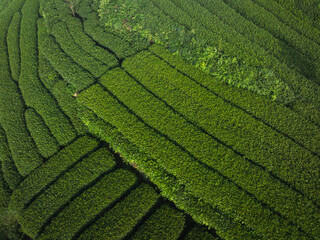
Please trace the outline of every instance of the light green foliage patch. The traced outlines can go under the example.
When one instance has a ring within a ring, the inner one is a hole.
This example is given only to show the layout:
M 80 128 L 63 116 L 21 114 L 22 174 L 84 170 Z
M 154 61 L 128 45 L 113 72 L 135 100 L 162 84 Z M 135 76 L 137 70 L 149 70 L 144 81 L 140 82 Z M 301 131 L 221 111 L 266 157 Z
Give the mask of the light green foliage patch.
M 165 46 L 172 52 L 186 59 L 198 68 L 215 77 L 215 80 L 221 81 L 231 85 L 251 90 L 253 92 L 268 96 L 272 99 L 281 102 L 290 102 L 296 98 L 288 84 L 282 81 L 272 69 L 263 67 L 259 68 L 252 67 L 237 57 L 223 51 L 230 46 L 221 39 L 214 45 L 206 40 L 197 29 L 187 27 L 183 24 L 172 20 L 162 13 L 151 2 L 131 1 L 126 0 L 118 1 L 102 0 L 100 4 L 99 12 L 101 21 L 105 22 L 106 26 L 114 29 L 118 31 L 124 31 L 128 34 L 133 34 L 148 39 L 148 41 L 157 43 Z

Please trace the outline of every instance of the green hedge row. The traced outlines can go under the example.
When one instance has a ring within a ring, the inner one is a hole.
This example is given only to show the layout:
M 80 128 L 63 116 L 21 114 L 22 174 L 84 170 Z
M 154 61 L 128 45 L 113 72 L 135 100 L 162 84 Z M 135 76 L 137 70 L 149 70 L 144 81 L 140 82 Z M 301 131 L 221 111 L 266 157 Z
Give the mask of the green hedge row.
M 106 27 L 104 23 L 99 16 L 99 13 L 92 8 L 98 8 L 97 3 L 92 4 L 92 1 L 81 1 L 79 5 L 78 12 L 84 20 L 84 28 L 85 32 L 101 45 L 113 51 L 119 58 L 123 58 L 136 52 L 140 51 L 149 47 L 150 43 L 146 39 L 142 38 L 137 38 L 137 35 L 132 33 L 126 32 L 115 31 L 114 29 Z M 110 38 L 120 44 L 115 45 L 111 40 L 106 39 Z M 91 6 L 95 4 L 95 7 Z
M 71 57 L 74 61 L 85 69 L 87 70 L 96 77 L 99 77 L 107 71 L 112 65 L 111 66 L 107 66 L 90 55 L 84 51 L 83 50 L 80 46 L 75 43 L 67 27 L 65 22 L 59 22 L 54 25 L 52 30 L 52 34 L 54 35 L 57 42 L 65 53 Z
M 63 173 L 74 165 L 84 156 L 95 149 L 98 145 L 97 141 L 87 136 L 85 136 L 77 139 L 77 140 L 66 147 L 53 156 L 46 162 L 40 166 L 27 176 L 19 186 L 19 188 L 15 190 L 11 198 L 10 205 L 9 205 L 11 210 L 20 211 L 29 204 L 32 199 L 45 189 Z
M 101 45 L 106 48 L 109 49 L 114 53 L 115 53 L 118 58 L 124 58 L 127 56 L 132 55 L 139 50 L 134 47 L 134 45 L 130 45 L 130 44 L 119 37 L 115 35 L 110 32 L 105 31 L 102 27 L 99 26 L 97 21 L 93 20 L 88 20 L 84 21 L 84 28 L 85 32 Z
M 1 166 L 0 170 L 0 217 L 2 214 L 8 207 L 10 199 L 10 197 L 12 193 L 12 189 L 8 184 L 6 179 L 5 178 L 4 170 L 7 170 L 3 168 L 5 160 L 6 162 L 8 157 L 9 159 L 8 145 L 7 147 L 5 133 L 2 127 L 0 125 L 0 162 Z M 0 218 L 0 227 L 1 225 L 1 217 Z
M 257 118 L 281 132 L 287 135 L 310 150 L 319 154 L 320 150 L 317 146 L 320 140 L 320 134 L 319 127 L 309 122 L 303 117 L 284 106 L 259 95 L 254 94 L 249 91 L 234 88 L 218 82 L 214 80 L 214 78 L 198 70 L 190 64 L 189 64 L 181 58 L 172 54 L 162 46 L 154 44 L 148 49 L 153 53 L 193 80 L 211 91 L 216 95 L 238 107 L 243 109 Z M 310 115 L 312 116 L 317 117 L 316 111 Z M 318 122 L 320 126 L 320 118 Z
M 72 96 L 68 90 L 68 85 L 66 82 L 62 81 L 57 81 L 52 90 L 52 93 L 55 97 L 59 105 L 64 112 L 70 119 L 70 120 L 77 131 L 78 135 L 84 134 L 88 131 L 77 115 L 77 105 L 75 97 Z
M 0 2 L 0 13 L 5 10 L 8 6 L 8 5 L 10 2 L 10 0 L 4 0 Z
M 132 187 L 136 183 L 137 179 L 136 175 L 124 169 L 120 169 L 105 176 L 94 185 L 82 193 L 76 198 L 57 215 L 43 231 L 38 238 L 40 240 L 63 239 L 72 239 L 80 230 L 85 229 L 87 224 L 93 220 L 98 215 L 108 208 Z
M 76 137 L 75 130 L 61 110 L 59 108 L 55 100 L 45 87 L 42 84 L 39 78 L 38 71 L 38 64 L 37 41 L 36 36 L 37 36 L 38 0 L 28 0 L 22 10 L 23 15 L 21 25 L 20 43 L 21 53 L 21 72 L 19 82 L 19 86 L 27 105 L 34 108 L 39 114 L 41 116 L 55 138 L 56 138 L 60 145 L 66 145 Z
M 55 41 L 53 37 L 48 33 L 43 19 L 38 19 L 38 24 L 39 52 L 42 54 L 48 59 L 50 63 L 60 75 L 78 91 L 84 89 L 90 85 L 96 81 L 93 76 L 82 68 L 77 64 L 73 62 L 73 60 L 62 51 L 59 46 Z
M 302 21 L 308 23 L 313 26 L 317 29 L 320 30 L 320 11 L 319 4 L 318 0 L 307 0 L 303 1 L 297 0 L 290 1 L 282 0 L 272 0 L 272 2 L 278 3 L 277 5 L 284 8 L 296 16 Z
M 141 219 L 155 204 L 158 200 L 159 196 L 151 186 L 145 183 L 142 183 L 120 202 L 118 203 L 84 231 L 82 235 L 78 238 L 79 240 L 86 239 L 98 240 L 99 239 L 111 240 L 124 238 Z
M 12 190 L 16 189 L 19 184 L 23 179 L 21 175 L 18 171 L 16 166 L 12 158 L 8 144 L 5 131 L 1 126 L 0 128 L 0 156 L 1 168 L 3 176 L 10 189 Z
M 158 240 L 160 236 L 162 240 L 173 240 L 178 239 L 184 227 L 185 221 L 184 214 L 174 209 L 167 205 L 164 205 L 159 208 L 155 210 L 155 211 L 143 224 L 134 234 L 130 239 L 141 240 Z
M 98 16 L 96 12 L 95 13 L 91 6 L 92 0 L 83 0 L 81 1 L 80 1 L 77 9 L 77 13 L 84 19 L 90 19 L 97 18 Z
M 14 15 L 22 6 L 24 2 L 23 0 L 16 0 L 10 4 L 10 5 L 0 16 L 0 27 L 2 34 L 0 34 L 0 122 L 6 133 L 8 144 L 12 154 L 12 157 L 18 170 L 21 175 L 26 176 L 42 162 L 42 159 L 37 151 L 36 147 L 27 129 L 24 117 L 24 103 L 19 90 L 16 84 L 11 77 L 8 57 L 7 53 L 8 51 L 6 43 L 7 42 L 6 35 L 11 19 Z
M 282 62 L 301 73 L 306 77 L 314 80 L 315 82 L 320 83 L 320 66 L 319 62 L 320 56 L 320 49 L 319 45 L 300 35 L 296 34 L 292 34 L 289 30 L 288 32 L 286 27 L 279 25 L 279 22 L 269 18 L 269 19 L 262 21 L 267 22 L 274 26 L 279 26 L 278 32 L 280 31 L 288 38 L 283 41 L 278 39 L 275 35 L 255 25 L 255 21 L 248 20 L 242 16 L 229 6 L 222 1 L 207 2 L 209 0 L 196 0 L 200 5 L 208 10 L 212 16 L 216 16 L 229 26 L 231 27 L 257 45 L 264 49 Z M 256 9 L 250 9 L 251 13 Z M 263 16 L 262 12 L 259 16 Z M 237 3 L 241 5 L 243 3 Z
M 241 35 L 228 25 L 222 23 L 218 18 L 213 16 L 204 8 L 190 1 L 186 2 L 185 1 L 175 0 L 178 6 L 172 2 L 167 0 L 156 1 L 152 0 L 152 2 L 174 20 L 182 25 L 195 30 L 196 34 L 205 39 L 209 45 L 218 46 L 224 46 L 222 50 L 226 55 L 236 57 L 240 62 L 244 62 L 256 68 L 264 68 L 273 69 L 277 77 L 279 77 L 292 88 L 296 96 L 301 96 L 303 99 L 311 101 L 315 106 L 320 107 L 319 93 L 320 87 L 314 82 L 304 77 L 289 67 L 270 55 L 256 44 L 250 43 L 246 37 Z M 192 16 L 191 18 L 188 14 Z
M 172 174 L 177 177 L 180 182 L 186 186 L 186 190 L 192 192 L 195 196 L 200 198 L 214 206 L 218 206 L 224 211 L 231 214 L 235 214 L 239 220 L 256 230 L 267 238 L 280 238 L 285 236 L 289 236 L 293 239 L 298 238 L 303 238 L 304 234 L 295 227 L 289 223 L 287 219 L 281 217 L 271 209 L 266 207 L 253 196 L 242 189 L 216 171 L 211 170 L 195 159 L 173 142 L 168 140 L 166 137 L 149 127 L 132 114 L 107 92 L 105 92 L 99 85 L 95 85 L 80 94 L 78 98 L 79 102 L 95 112 L 98 116 L 114 125 L 131 141 L 144 151 L 154 158 L 167 170 Z
M 299 52 L 296 52 L 291 50 L 292 54 L 297 55 L 303 54 L 314 61 L 319 61 L 320 57 L 320 49 L 318 44 L 293 30 L 283 23 L 269 12 L 259 7 L 251 1 L 247 0 L 238 1 L 235 3 L 231 1 L 226 1 L 228 5 L 222 1 L 216 1 L 215 4 L 210 3 L 206 0 L 195 0 L 204 6 L 207 6 L 209 11 L 215 14 L 232 26 L 233 26 L 240 32 L 241 32 L 253 41 L 265 47 L 276 56 L 281 59 L 283 56 L 286 49 L 286 45 L 290 46 Z M 236 12 L 240 5 L 242 9 L 247 9 L 243 17 L 239 17 L 243 15 Z M 254 24 L 259 24 L 266 28 L 265 30 Z M 303 61 L 303 55 L 298 57 Z M 287 48 L 288 53 L 291 51 Z M 276 39 L 280 39 L 280 41 Z
M 1 217 L 3 213 L 6 209 L 7 209 L 9 204 L 11 192 L 10 189 L 5 180 L 2 172 L 0 168 L 0 215 Z M 1 224 L 2 220 L 0 216 L 0 226 L 1 226 L 2 222 Z
M 221 239 L 208 233 L 207 229 L 202 226 L 198 225 L 197 225 L 194 227 L 189 231 L 184 239 L 185 240 L 212 240 Z
M 271 156 L 263 149 L 267 146 L 259 145 L 260 137 L 271 150 L 279 145 L 281 149 L 287 147 L 295 148 L 299 146 L 290 146 L 287 141 L 273 143 L 268 141 L 268 137 L 282 139 L 278 136 L 263 136 L 263 133 L 270 132 L 269 128 L 262 128 L 249 118 L 239 112 L 233 111 L 234 107 L 221 106 L 218 101 L 195 86 L 190 85 L 183 75 L 178 75 L 163 64 L 144 53 L 140 53 L 133 58 L 131 63 L 126 59 L 123 63 L 123 67 L 140 80 L 142 84 L 152 87 L 152 91 L 176 110 L 169 109 L 165 103 L 155 97 L 120 69 L 114 69 L 101 79 L 101 83 L 126 106 L 143 120 L 143 122 L 160 132 L 179 145 L 200 161 L 213 168 L 252 194 L 258 199 L 271 206 L 277 211 L 297 223 L 307 231 L 316 230 L 314 224 L 320 221 L 317 207 L 306 197 L 272 176 L 270 173 L 250 162 L 211 137 L 197 126 L 201 126 L 210 133 L 231 145 L 239 152 L 243 152 L 245 156 L 254 155 L 253 161 L 263 164 L 268 170 L 278 174 L 283 179 L 298 186 L 301 191 L 307 192 L 309 197 L 319 201 L 319 193 L 314 187 L 318 185 L 319 177 L 318 162 L 316 157 L 305 162 L 300 161 L 297 165 L 303 168 L 292 166 L 291 161 L 295 155 L 293 154 L 278 167 L 279 155 Z M 195 125 L 188 122 L 179 112 L 188 117 Z M 180 88 L 171 87 L 169 82 L 175 82 Z M 245 128 L 241 130 L 243 125 L 249 125 L 255 130 Z M 226 114 L 226 119 L 220 117 L 221 113 Z M 262 135 L 254 140 L 255 133 Z M 245 134 L 250 130 L 253 134 Z M 183 95 L 186 90 L 188 95 Z M 306 184 L 306 178 L 310 183 Z M 239 132 L 239 135 L 233 134 Z
M 106 65 L 110 67 L 113 67 L 119 64 L 115 56 L 96 44 L 89 36 L 84 33 L 84 30 L 81 21 L 77 18 L 69 16 L 68 16 L 63 19 L 65 22 L 67 26 L 69 31 L 73 38 L 76 44 L 82 48 L 85 51 Z
M 297 41 L 299 38 L 304 39 L 308 42 L 313 41 L 312 46 L 316 44 L 320 44 L 320 31 L 315 28 L 311 26 L 307 23 L 297 19 L 291 14 L 287 11 L 279 6 L 280 5 L 276 6 L 273 1 L 260 1 L 258 0 L 254 2 L 247 0 L 243 0 L 235 2 L 234 1 L 226 0 L 226 3 L 234 8 L 247 18 L 251 20 L 260 26 L 264 28 L 279 38 L 284 40 L 291 44 L 299 46 L 301 44 Z
M 55 98 L 59 106 L 65 114 L 69 119 L 79 135 L 87 133 L 85 127 L 77 116 L 76 107 L 76 102 L 75 98 L 71 96 L 68 85 L 60 76 L 50 64 L 48 60 L 41 54 L 39 56 L 39 72 L 40 78 L 42 82 Z
M 25 113 L 26 123 L 31 135 L 33 138 L 38 149 L 40 153 L 43 157 L 47 158 L 51 156 L 59 150 L 59 148 L 57 140 L 51 135 L 50 131 L 41 117 L 33 108 L 28 108 Z
M 56 215 L 61 209 L 65 207 L 68 202 L 72 201 L 72 199 L 86 189 L 96 179 L 112 169 L 115 165 L 115 162 L 110 152 L 105 148 L 100 148 L 100 149 L 91 154 L 59 177 L 58 180 L 51 185 L 34 201 L 19 215 L 19 222 L 21 225 L 24 233 L 35 239 L 36 237 L 52 216 Z M 65 228 L 63 228 L 64 232 Z
M 59 106 L 62 110 L 68 117 L 79 135 L 87 133 L 85 127 L 77 116 L 77 109 L 76 102 L 75 98 L 71 96 L 68 85 L 54 69 L 46 58 L 41 54 L 39 56 L 39 72 L 40 78 L 42 82 L 55 98 Z
M 103 140 L 107 141 L 114 150 L 121 153 L 121 154 L 128 163 L 137 165 L 138 169 L 149 177 L 151 181 L 157 185 L 161 190 L 162 195 L 172 201 L 181 209 L 192 215 L 193 219 L 198 222 L 214 228 L 219 234 L 221 236 L 227 239 L 263 239 L 256 236 L 240 222 L 233 219 L 228 215 L 215 208 L 208 204 L 185 192 L 183 187 L 174 176 L 169 174 L 153 159 L 145 153 L 144 153 L 136 146 L 127 140 L 115 127 L 99 118 L 90 110 L 82 106 L 79 106 L 79 115 L 83 121 L 88 127 L 91 133 L 95 134 Z
M 39 54 L 39 67 L 38 72 L 39 70 L 39 76 L 42 83 L 52 94 L 52 90 L 56 83 L 60 81 L 61 79 L 59 75 L 51 65 L 48 60 L 47 60 L 43 54 Z
M 19 79 L 20 73 L 20 48 L 19 44 L 20 36 L 19 37 L 20 31 L 21 14 L 20 12 L 16 12 L 11 21 L 10 25 L 8 29 L 7 38 L 7 43 L 9 55 L 9 60 L 12 78 L 16 81 L 20 80 Z
M 123 63 L 123 67 L 143 85 L 185 117 L 189 121 L 200 127 L 226 144 L 262 166 L 282 179 L 288 182 L 318 202 L 320 193 L 313 187 L 319 184 L 319 158 L 272 129 L 241 110 L 225 102 L 174 69 L 158 58 L 146 52 L 138 54 L 132 58 L 127 58 Z M 146 94 L 144 90 L 121 70 L 116 69 L 109 72 L 106 77 L 102 77 L 102 84 L 117 96 L 120 100 L 157 129 L 169 135 L 176 129 L 180 129 L 182 135 L 182 126 L 186 126 L 187 122 L 175 127 L 174 123 L 178 124 L 178 120 L 173 120 L 173 125 L 168 123 L 172 130 L 162 129 L 166 124 L 160 123 L 156 126 L 157 120 L 162 121 L 155 114 L 164 115 L 165 109 L 155 102 L 151 94 Z M 210 141 L 187 129 L 185 134 L 190 134 L 190 138 L 198 136 L 206 143 Z M 135 110 L 138 105 L 136 101 L 140 101 L 140 105 L 145 104 L 145 110 Z M 200 151 L 195 150 L 194 156 L 200 153 L 204 154 L 204 150 Z M 128 89 L 125 96 L 119 88 Z M 149 98 L 150 106 L 141 98 Z M 148 107 L 153 116 L 146 114 Z M 197 146 L 195 144 L 189 144 L 190 149 Z M 292 166 L 292 161 L 300 164 Z M 208 147 L 209 155 L 212 148 Z M 314 147 L 319 146 L 319 141 Z M 131 97 L 130 101 L 126 96 Z M 166 119 L 165 123 L 170 122 Z M 226 155 L 233 156 L 230 153 Z
M 314 41 L 319 44 L 320 44 L 320 30 L 313 26 L 307 21 L 300 18 L 296 16 L 287 9 L 280 5 L 274 1 L 255 0 L 254 2 L 261 7 L 265 8 L 268 12 L 270 12 L 280 20 L 293 29 L 298 32 Z

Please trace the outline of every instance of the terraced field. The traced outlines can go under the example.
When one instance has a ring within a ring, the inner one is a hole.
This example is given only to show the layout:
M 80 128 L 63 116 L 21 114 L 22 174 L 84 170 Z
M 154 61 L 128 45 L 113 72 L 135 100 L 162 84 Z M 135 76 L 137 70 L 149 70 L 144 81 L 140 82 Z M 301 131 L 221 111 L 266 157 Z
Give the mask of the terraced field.
M 39 239 L 43 240 L 78 239 L 187 239 L 320 239 L 320 83 L 320 26 L 281 1 L 249 0 L 234 1 L 230 0 L 170 0 L 150 1 L 140 10 L 153 16 L 155 26 L 181 26 L 186 35 L 191 30 L 195 38 L 205 42 L 203 46 L 223 46 L 223 57 L 229 58 L 236 57 L 240 68 L 249 67 L 252 71 L 272 68 L 280 82 L 291 90 L 293 98 L 275 101 L 250 89 L 237 88 L 198 68 L 172 45 L 133 33 L 126 19 L 121 19 L 125 32 L 106 26 L 101 13 L 105 1 L 91 0 L 72 1 L 56 0 L 5 0 L 0 2 L 0 195 L 0 235 L 7 239 Z M 123 0 L 109 2 L 117 12 Z

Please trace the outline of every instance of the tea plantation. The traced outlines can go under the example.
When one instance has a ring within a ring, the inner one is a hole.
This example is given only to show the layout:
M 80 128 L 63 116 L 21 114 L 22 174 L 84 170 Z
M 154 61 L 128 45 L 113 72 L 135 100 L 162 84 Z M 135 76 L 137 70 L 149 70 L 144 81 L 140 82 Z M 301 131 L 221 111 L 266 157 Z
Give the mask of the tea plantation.
M 314 0 L 303 1 L 261 0 L 130 0 L 0 0 L 0 239 L 27 240 L 33 239 L 46 240 L 104 239 L 167 240 L 261 239 L 288 240 L 320 239 L 320 5 Z

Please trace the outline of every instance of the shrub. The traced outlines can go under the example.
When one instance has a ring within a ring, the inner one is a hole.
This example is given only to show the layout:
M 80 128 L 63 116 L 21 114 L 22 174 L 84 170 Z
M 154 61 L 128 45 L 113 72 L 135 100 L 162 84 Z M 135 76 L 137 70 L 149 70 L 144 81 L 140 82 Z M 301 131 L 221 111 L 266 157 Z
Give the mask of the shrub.
M 27 126 L 30 132 L 41 155 L 46 158 L 50 157 L 52 155 L 58 151 L 58 143 L 56 139 L 52 137 L 52 136 L 48 128 L 41 117 L 34 109 L 30 108 L 26 110 L 25 114 Z
M 140 228 L 136 231 L 131 239 L 142 240 L 158 240 L 160 235 L 162 240 L 169 240 L 178 239 L 178 238 L 182 231 L 185 223 L 185 221 L 183 213 L 176 210 L 172 208 L 167 205 L 164 205 L 159 208 L 155 210 L 155 211 L 143 224 Z
M 43 164 L 34 171 L 27 176 L 20 184 L 20 188 L 15 190 L 11 198 L 9 208 L 15 210 L 20 211 L 26 207 L 44 190 L 61 175 L 66 171 L 71 168 L 85 156 L 89 152 L 95 149 L 98 145 L 97 141 L 87 136 L 79 138 L 74 142 L 69 145 L 50 158 Z
M 130 194 L 108 211 L 92 225 L 85 230 L 79 239 L 120 239 L 127 235 L 131 230 L 152 207 L 156 202 L 159 196 L 151 186 L 147 184 L 140 184 L 136 189 L 130 192 Z
M 36 237 L 44 227 L 52 216 L 56 215 L 58 211 L 64 208 L 67 204 L 84 191 L 107 172 L 111 170 L 115 166 L 115 162 L 110 152 L 105 148 L 101 148 L 91 154 L 66 172 L 63 172 L 55 182 L 49 186 L 25 209 L 19 217 L 19 223 L 21 224 L 23 231 L 31 237 L 36 239 Z
M 258 237 L 249 230 L 246 226 L 220 210 L 201 200 L 183 190 L 185 187 L 172 175 L 165 171 L 163 167 L 156 161 L 123 136 L 115 127 L 99 118 L 90 110 L 80 105 L 79 110 L 79 115 L 89 128 L 91 133 L 95 134 L 103 140 L 107 141 L 116 152 L 120 152 L 123 157 L 128 163 L 137 165 L 138 170 L 147 176 L 160 189 L 163 196 L 174 202 L 176 206 L 190 214 L 195 221 L 209 226 L 217 231 L 221 237 L 233 239 L 257 239 Z
M 68 85 L 66 82 L 59 80 L 61 81 L 56 82 L 52 90 L 52 93 L 55 97 L 59 105 L 64 112 L 69 118 L 73 125 L 79 135 L 84 134 L 88 131 L 77 115 L 77 109 L 76 98 L 72 96 L 68 90 Z M 73 92 L 74 95 L 77 92 Z
M 36 42 L 37 30 L 37 26 L 38 10 L 37 5 L 33 1 L 29 1 L 24 5 L 21 26 L 21 39 L 20 43 L 21 47 L 21 73 L 19 81 L 19 86 L 27 105 L 34 108 L 37 112 L 41 116 L 55 138 L 56 138 L 60 145 L 66 145 L 77 136 L 73 127 L 65 116 L 60 110 L 53 97 L 42 84 L 39 78 L 38 73 L 37 40 Z
M 48 224 L 38 239 L 40 240 L 49 240 L 53 238 L 60 239 L 70 239 L 76 236 L 77 233 L 85 229 L 88 223 L 92 221 L 99 214 L 101 214 L 104 209 L 107 209 L 122 196 L 132 188 L 137 181 L 137 177 L 133 173 L 123 169 L 120 169 L 116 171 L 108 174 L 102 178 L 95 184 L 82 193 L 77 197 L 56 216 L 49 225 Z
M 19 81 L 20 69 L 20 49 L 19 44 L 20 36 L 19 38 L 20 30 L 20 25 L 21 17 L 22 17 L 20 12 L 16 12 L 12 19 L 8 30 L 7 37 L 7 42 L 9 57 L 10 66 L 12 77 L 15 81 Z
M 39 18 L 38 25 L 39 49 L 40 52 L 48 59 L 50 63 L 59 74 L 78 91 L 86 88 L 90 85 L 96 81 L 93 76 L 78 65 L 68 56 L 61 50 L 59 46 L 55 41 L 53 37 L 49 35 L 44 24 L 44 20 Z
M 22 176 L 26 176 L 28 174 L 34 169 L 41 164 L 42 160 L 31 137 L 28 132 L 24 118 L 24 103 L 21 97 L 20 92 L 16 84 L 12 79 L 10 73 L 10 69 L 8 59 L 6 43 L 6 34 L 1 34 L 0 37 L 0 122 L 6 133 L 8 144 L 12 154 L 12 157 L 19 172 Z M 0 27 L 2 31 L 7 32 L 11 19 L 16 11 L 20 9 L 24 1 L 23 0 L 13 1 L 7 9 L 7 10 L 0 15 Z
M 5 180 L 11 190 L 12 190 L 16 189 L 19 184 L 23 179 L 21 175 L 18 171 L 16 166 L 12 158 L 8 144 L 5 132 L 0 126 L 0 156 L 1 168 L 2 176 Z
M 114 125 L 131 141 L 149 154 L 159 162 L 162 166 L 186 185 L 186 190 L 191 192 L 196 196 L 201 198 L 214 206 L 217 205 L 224 211 L 231 214 L 235 214 L 246 224 L 248 224 L 259 232 L 267 237 L 272 236 L 283 236 L 289 234 L 292 236 L 299 236 L 302 234 L 296 228 L 291 226 L 285 218 L 278 217 L 280 216 L 269 208 L 264 207 L 263 203 L 229 179 L 207 165 L 197 160 L 174 141 L 170 140 L 166 136 L 142 121 L 129 110 L 123 106 L 107 92 L 103 91 L 98 85 L 95 85 L 80 94 L 78 98 L 80 102 L 95 112 L 98 116 Z M 247 214 L 249 210 L 253 214 Z

